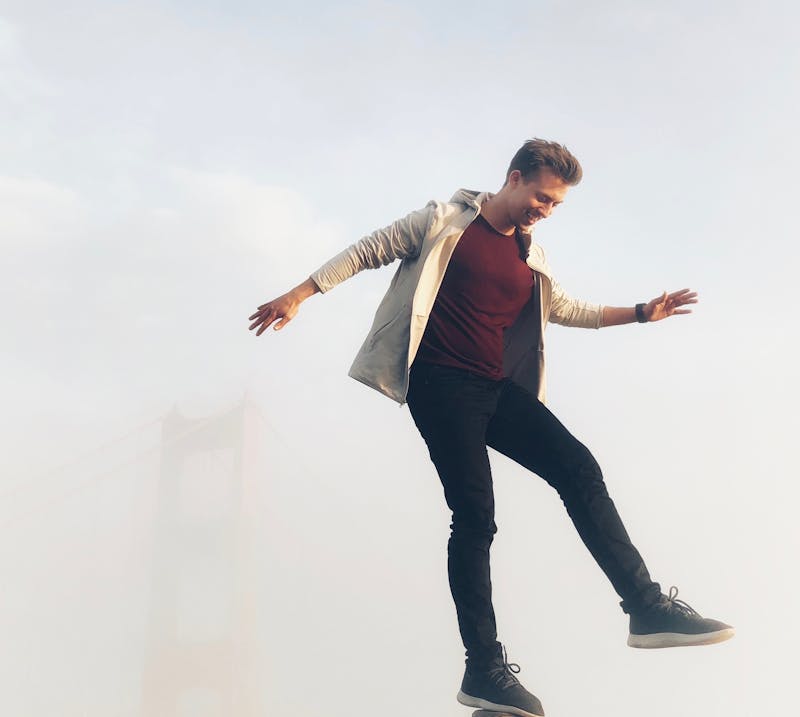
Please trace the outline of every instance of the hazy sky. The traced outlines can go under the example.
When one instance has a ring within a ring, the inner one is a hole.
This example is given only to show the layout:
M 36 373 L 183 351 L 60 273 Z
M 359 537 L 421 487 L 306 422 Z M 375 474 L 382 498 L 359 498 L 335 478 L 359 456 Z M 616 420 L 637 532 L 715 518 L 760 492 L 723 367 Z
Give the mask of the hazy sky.
M 622 717 L 761 717 L 794 705 L 796 624 L 799 474 L 790 453 L 798 425 L 797 238 L 800 14 L 790 2 L 400 2 L 42 2 L 0 2 L 0 322 L 3 451 L 0 455 L 3 595 L 0 709 L 7 715 L 138 715 L 156 492 L 153 453 L 132 460 L 158 441 L 158 421 L 172 406 L 197 417 L 224 410 L 247 391 L 265 415 L 262 540 L 257 544 L 266 713 L 350 715 L 357 693 L 383 715 L 467 715 L 455 699 L 464 663 L 444 571 L 448 518 L 439 484 L 406 410 L 345 376 L 394 269 L 370 272 L 307 302 L 284 332 L 256 337 L 246 329 L 254 307 L 292 287 L 345 245 L 434 198 L 448 199 L 458 187 L 497 190 L 513 152 L 532 135 L 564 142 L 583 163 L 584 180 L 536 234 L 562 286 L 579 298 L 627 307 L 684 285 L 701 292 L 695 314 L 655 325 L 582 331 L 553 326 L 548 332 L 549 406 L 599 459 L 620 512 L 655 577 L 702 612 L 736 625 L 736 640 L 703 650 L 635 651 L 625 647 L 626 625 L 615 595 L 580 543 L 555 494 L 539 479 L 494 456 L 498 513 L 493 565 L 500 638 L 550 715 L 584 715 L 601 709 Z M 99 470 L 113 479 L 85 483 Z

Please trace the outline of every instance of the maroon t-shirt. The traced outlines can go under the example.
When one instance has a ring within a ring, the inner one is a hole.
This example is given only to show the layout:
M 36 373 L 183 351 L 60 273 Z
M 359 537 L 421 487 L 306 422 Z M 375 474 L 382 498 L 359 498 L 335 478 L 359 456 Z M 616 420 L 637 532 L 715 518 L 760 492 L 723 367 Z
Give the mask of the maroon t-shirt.
M 533 271 L 520 257 L 516 238 L 497 232 L 480 214 L 470 225 L 459 240 L 447 268 L 415 360 L 422 362 L 461 368 L 492 379 L 503 379 L 503 330 L 513 323 L 530 297 L 534 283 Z

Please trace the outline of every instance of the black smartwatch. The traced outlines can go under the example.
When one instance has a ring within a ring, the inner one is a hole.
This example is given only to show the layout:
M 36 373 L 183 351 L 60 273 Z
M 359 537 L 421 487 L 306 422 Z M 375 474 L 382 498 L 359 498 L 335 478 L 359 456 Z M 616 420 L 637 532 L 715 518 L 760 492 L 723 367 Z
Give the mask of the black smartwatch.
M 640 323 L 645 323 L 648 321 L 644 313 L 644 309 L 645 305 L 644 303 L 638 303 L 635 307 L 636 320 Z

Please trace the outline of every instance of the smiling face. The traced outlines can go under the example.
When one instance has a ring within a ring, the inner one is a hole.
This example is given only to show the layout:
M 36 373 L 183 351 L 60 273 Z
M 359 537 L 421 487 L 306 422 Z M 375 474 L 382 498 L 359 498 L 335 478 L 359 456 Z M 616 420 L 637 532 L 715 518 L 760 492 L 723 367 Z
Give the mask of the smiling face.
M 535 223 L 549 216 L 555 207 L 562 203 L 570 187 L 567 183 L 547 168 L 543 168 L 526 180 L 517 169 L 509 173 L 506 184 L 501 191 L 504 195 L 508 225 L 516 228 L 525 233 L 530 233 Z

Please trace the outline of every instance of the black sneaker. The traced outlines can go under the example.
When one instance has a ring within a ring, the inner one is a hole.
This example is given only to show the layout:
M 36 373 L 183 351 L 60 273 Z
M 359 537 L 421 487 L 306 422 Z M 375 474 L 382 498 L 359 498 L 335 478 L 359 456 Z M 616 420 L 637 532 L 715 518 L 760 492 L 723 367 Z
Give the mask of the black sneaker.
M 486 667 L 482 668 L 472 665 L 468 661 L 461 688 L 457 696 L 459 702 L 467 706 L 479 708 L 494 713 L 502 713 L 524 717 L 544 717 L 544 711 L 539 699 L 526 690 L 515 676 L 520 670 L 518 665 L 507 662 L 505 647 L 501 654 Z
M 734 636 L 734 628 L 720 621 L 704 618 L 686 603 L 677 599 L 678 589 L 672 586 L 668 596 L 662 596 L 659 602 L 645 610 L 630 614 L 630 632 L 627 642 L 629 646 L 639 648 L 664 648 L 669 647 L 706 645 L 724 641 Z

